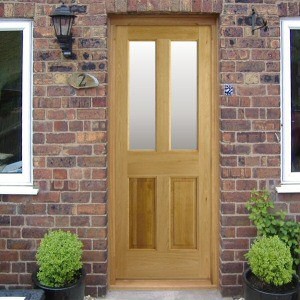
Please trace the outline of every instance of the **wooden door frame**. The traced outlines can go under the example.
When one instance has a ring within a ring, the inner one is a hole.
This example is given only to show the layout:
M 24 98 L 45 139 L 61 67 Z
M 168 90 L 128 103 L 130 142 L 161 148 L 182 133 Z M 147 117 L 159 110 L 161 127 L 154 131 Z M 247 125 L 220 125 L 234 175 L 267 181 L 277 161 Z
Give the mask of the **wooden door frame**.
M 108 38 L 108 68 L 109 72 L 108 77 L 108 118 L 109 122 L 108 131 L 108 159 L 109 163 L 108 168 L 108 233 L 108 284 L 110 289 L 158 289 L 163 288 L 178 289 L 201 288 L 217 288 L 219 285 L 219 234 L 220 230 L 219 225 L 219 218 L 220 212 L 219 201 L 220 197 L 219 186 L 219 104 L 218 58 L 217 23 L 217 16 L 181 15 L 161 15 L 157 16 L 151 15 L 140 15 L 136 16 L 120 15 L 109 15 Z M 212 32 L 212 74 L 214 75 L 212 79 L 212 101 L 211 105 L 212 117 L 211 141 L 212 139 L 211 182 L 211 187 L 212 207 L 211 216 L 212 220 L 211 253 L 211 275 L 210 282 L 204 281 L 202 285 L 196 284 L 192 281 L 182 281 L 180 287 L 176 281 L 144 280 L 116 280 L 115 267 L 114 263 L 116 254 L 114 237 L 115 225 L 115 182 L 116 178 L 115 169 L 116 118 L 115 95 L 115 91 L 114 87 L 116 83 L 115 78 L 114 52 L 115 26 L 120 25 L 158 25 L 164 25 L 177 26 L 184 25 L 207 25 L 211 26 Z

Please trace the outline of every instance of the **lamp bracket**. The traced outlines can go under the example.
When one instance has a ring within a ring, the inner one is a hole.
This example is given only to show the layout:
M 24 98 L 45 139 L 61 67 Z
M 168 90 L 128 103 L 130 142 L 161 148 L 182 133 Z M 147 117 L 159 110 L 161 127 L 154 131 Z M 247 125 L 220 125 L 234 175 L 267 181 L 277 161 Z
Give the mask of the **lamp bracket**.
M 254 32 L 257 30 L 264 28 L 264 31 L 266 31 L 268 30 L 267 21 L 262 17 L 258 15 L 254 7 L 252 7 L 251 19 L 252 29 L 252 35 L 254 35 Z M 257 25 L 258 22 L 258 27 Z

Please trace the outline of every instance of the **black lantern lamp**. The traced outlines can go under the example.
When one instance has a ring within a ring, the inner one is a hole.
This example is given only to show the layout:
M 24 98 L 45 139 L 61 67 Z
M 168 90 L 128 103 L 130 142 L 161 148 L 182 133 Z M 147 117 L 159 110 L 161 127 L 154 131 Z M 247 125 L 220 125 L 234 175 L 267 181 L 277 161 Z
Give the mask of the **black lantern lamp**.
M 74 22 L 76 16 L 70 11 L 70 8 L 63 3 L 60 7 L 56 8 L 54 11 L 50 16 L 52 18 L 52 22 L 54 27 L 56 36 L 62 50 L 63 54 L 66 58 L 68 58 L 72 57 L 72 43 L 73 41 L 71 29 Z

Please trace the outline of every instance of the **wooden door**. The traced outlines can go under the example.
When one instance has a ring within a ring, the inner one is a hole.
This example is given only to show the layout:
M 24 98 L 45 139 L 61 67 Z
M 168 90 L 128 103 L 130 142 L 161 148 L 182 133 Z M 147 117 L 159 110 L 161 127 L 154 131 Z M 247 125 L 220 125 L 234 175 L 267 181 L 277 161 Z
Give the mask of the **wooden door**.
M 111 219 L 111 286 L 121 282 L 136 286 L 142 282 L 156 286 L 162 283 L 183 283 L 193 286 L 209 286 L 215 284 L 212 274 L 214 266 L 215 240 L 216 232 L 213 231 L 212 168 L 213 152 L 213 98 L 214 62 L 213 25 L 206 20 L 205 24 L 196 24 L 192 22 L 161 22 L 150 19 L 138 23 L 127 21 L 122 18 L 112 22 L 112 67 L 111 108 L 112 126 L 111 142 L 113 146 L 110 166 L 111 170 Z

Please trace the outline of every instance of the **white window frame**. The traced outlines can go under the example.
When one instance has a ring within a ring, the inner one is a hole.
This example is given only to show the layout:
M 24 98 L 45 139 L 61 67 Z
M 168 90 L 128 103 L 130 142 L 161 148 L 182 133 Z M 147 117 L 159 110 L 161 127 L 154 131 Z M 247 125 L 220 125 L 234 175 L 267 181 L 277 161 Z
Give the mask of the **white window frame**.
M 292 172 L 291 163 L 291 67 L 290 44 L 290 29 L 296 29 L 300 30 L 300 18 L 283 18 L 281 21 L 281 126 L 282 124 L 281 137 L 282 144 L 281 151 L 281 179 L 282 185 L 276 188 L 278 193 L 300 193 L 300 172 Z
M 23 35 L 22 72 L 22 173 L 0 173 L 0 194 L 29 194 L 34 195 L 38 193 L 38 189 L 33 187 L 33 171 L 32 148 L 32 104 L 33 62 L 33 51 L 32 38 L 33 24 L 32 20 L 18 19 L 0 19 L 0 31 L 22 31 Z

